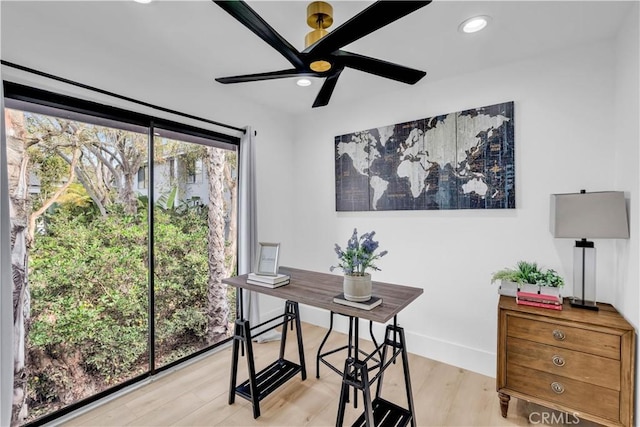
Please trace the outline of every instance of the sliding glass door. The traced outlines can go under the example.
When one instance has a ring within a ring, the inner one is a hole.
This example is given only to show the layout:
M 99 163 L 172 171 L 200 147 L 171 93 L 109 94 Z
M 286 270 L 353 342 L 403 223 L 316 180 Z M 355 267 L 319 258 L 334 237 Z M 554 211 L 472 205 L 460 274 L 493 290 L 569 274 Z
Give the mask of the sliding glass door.
M 236 190 L 237 186 L 236 159 L 236 146 L 208 140 L 155 127 L 154 150 L 154 216 L 153 220 L 154 252 L 155 363 L 156 367 L 162 367 L 185 355 L 199 351 L 230 337 L 232 316 L 235 311 L 235 288 L 228 289 L 220 280 L 235 273 L 236 259 Z
M 221 284 L 221 279 L 236 272 L 237 144 L 217 140 L 206 132 L 184 126 L 184 132 L 173 122 L 163 127 L 146 126 L 55 107 L 10 99 L 5 110 L 10 185 L 14 292 L 16 363 L 14 390 L 17 401 L 13 416 L 14 425 L 43 422 L 214 346 L 229 338 L 235 310 L 235 293 Z
M 24 395 L 25 421 L 29 421 L 135 377 L 147 370 L 148 290 L 147 248 L 148 228 L 146 208 L 132 188 L 138 167 L 148 161 L 146 129 L 137 127 L 119 128 L 62 117 L 64 113 L 51 110 L 48 115 L 7 108 L 7 133 L 13 178 L 10 192 L 14 206 L 23 206 L 12 218 L 12 227 L 26 225 L 24 240 L 26 252 L 23 297 L 24 330 L 16 338 L 25 342 L 22 376 L 16 382 L 17 396 Z

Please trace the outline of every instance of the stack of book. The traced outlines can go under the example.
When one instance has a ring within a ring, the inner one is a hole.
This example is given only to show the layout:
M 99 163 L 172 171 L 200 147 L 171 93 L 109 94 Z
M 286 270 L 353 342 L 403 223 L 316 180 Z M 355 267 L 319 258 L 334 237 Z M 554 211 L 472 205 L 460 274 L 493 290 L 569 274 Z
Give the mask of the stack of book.
M 369 300 L 361 302 L 352 301 L 345 298 L 344 293 L 336 295 L 333 300 L 336 303 L 352 307 L 366 310 L 370 310 L 378 306 L 382 303 L 382 298 L 374 296 L 372 296 Z
M 524 305 L 532 306 L 556 310 L 562 310 L 562 301 L 561 297 L 553 295 L 542 294 L 518 291 L 516 296 L 516 300 L 517 304 Z
M 275 288 L 286 285 L 290 282 L 290 276 L 283 274 L 278 274 L 274 276 L 260 275 L 253 273 L 249 273 L 247 279 L 247 283 L 266 287 L 271 288 Z

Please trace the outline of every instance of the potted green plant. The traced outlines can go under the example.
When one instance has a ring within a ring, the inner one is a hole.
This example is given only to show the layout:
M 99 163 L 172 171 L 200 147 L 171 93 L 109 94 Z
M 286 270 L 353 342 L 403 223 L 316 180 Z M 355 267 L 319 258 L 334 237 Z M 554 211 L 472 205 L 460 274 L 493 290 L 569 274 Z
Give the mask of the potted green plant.
M 543 272 L 539 272 L 536 278 L 537 283 L 540 287 L 539 293 L 547 295 L 552 295 L 558 297 L 562 302 L 561 288 L 564 284 L 564 280 L 554 269 L 548 269 Z
M 534 293 L 538 294 L 542 293 L 551 295 L 560 296 L 560 287 L 564 285 L 564 280 L 558 275 L 556 271 L 551 269 L 541 270 L 536 262 L 518 261 L 516 269 L 506 268 L 493 273 L 491 282 L 501 281 L 498 291 L 501 295 L 516 296 L 518 291 Z M 541 288 L 544 287 L 544 292 Z
M 498 293 L 501 295 L 516 297 L 520 284 L 520 278 L 519 274 L 515 269 L 506 268 L 493 273 L 491 283 L 499 282 Z
M 538 288 L 535 284 L 534 274 L 539 272 L 537 264 L 524 261 L 519 261 L 516 268 L 506 268 L 493 273 L 491 282 L 501 281 L 498 291 L 501 295 L 505 295 L 515 297 L 520 289 L 527 292 L 538 292 Z

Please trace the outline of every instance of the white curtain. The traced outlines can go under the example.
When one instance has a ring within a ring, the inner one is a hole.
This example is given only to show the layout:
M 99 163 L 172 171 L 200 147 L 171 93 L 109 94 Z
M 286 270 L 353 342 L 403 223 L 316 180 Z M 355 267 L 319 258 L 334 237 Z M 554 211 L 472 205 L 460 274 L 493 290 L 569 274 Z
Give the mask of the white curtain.
M 0 204 L 0 426 L 10 426 L 13 389 L 13 313 L 12 294 L 13 286 L 11 270 L 10 225 L 10 219 L 6 138 L 5 131 L 4 98 L 2 81 L 0 80 Z
M 248 126 L 240 144 L 239 162 L 238 227 L 238 274 L 252 273 L 255 263 L 258 244 L 257 219 L 256 169 L 255 142 L 256 134 L 252 128 Z M 259 293 L 251 292 L 243 290 L 243 307 L 244 315 L 249 319 L 251 326 L 260 323 Z M 259 336 L 257 341 L 261 342 L 279 339 L 281 335 L 273 331 Z

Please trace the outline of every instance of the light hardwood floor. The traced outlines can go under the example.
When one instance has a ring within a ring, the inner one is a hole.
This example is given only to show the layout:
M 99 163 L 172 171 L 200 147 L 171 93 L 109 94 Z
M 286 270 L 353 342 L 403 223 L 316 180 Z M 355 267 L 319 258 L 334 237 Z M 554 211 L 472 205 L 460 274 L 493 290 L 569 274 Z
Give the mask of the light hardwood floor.
M 335 426 L 341 378 L 322 364 L 320 368 L 320 380 L 315 377 L 315 354 L 326 329 L 303 323 L 303 335 L 308 378 L 302 382 L 299 374 L 261 402 L 261 417 L 253 420 L 250 402 L 238 397 L 233 405 L 228 405 L 228 392 L 231 349 L 227 348 L 160 377 L 143 386 L 107 402 L 64 423 L 65 426 Z M 529 413 L 549 410 L 512 398 L 507 419 L 501 417 L 494 379 L 409 353 L 409 364 L 418 426 L 517 426 L 530 424 Z M 384 373 L 383 397 L 405 407 L 406 403 L 402 373 L 401 359 Z M 254 345 L 256 367 L 258 371 L 277 358 L 279 343 L 271 342 Z M 347 407 L 344 425 L 350 425 L 361 413 L 363 399 L 359 396 L 357 410 L 350 403 Z M 346 335 L 333 332 L 324 349 L 336 348 L 346 343 Z M 287 359 L 297 362 L 297 351 L 293 334 L 288 338 Z M 245 358 L 240 358 L 238 380 L 243 381 L 247 378 Z M 337 367 L 344 363 L 345 353 L 337 353 L 330 359 Z M 367 350 L 373 346 L 364 340 L 361 345 Z

